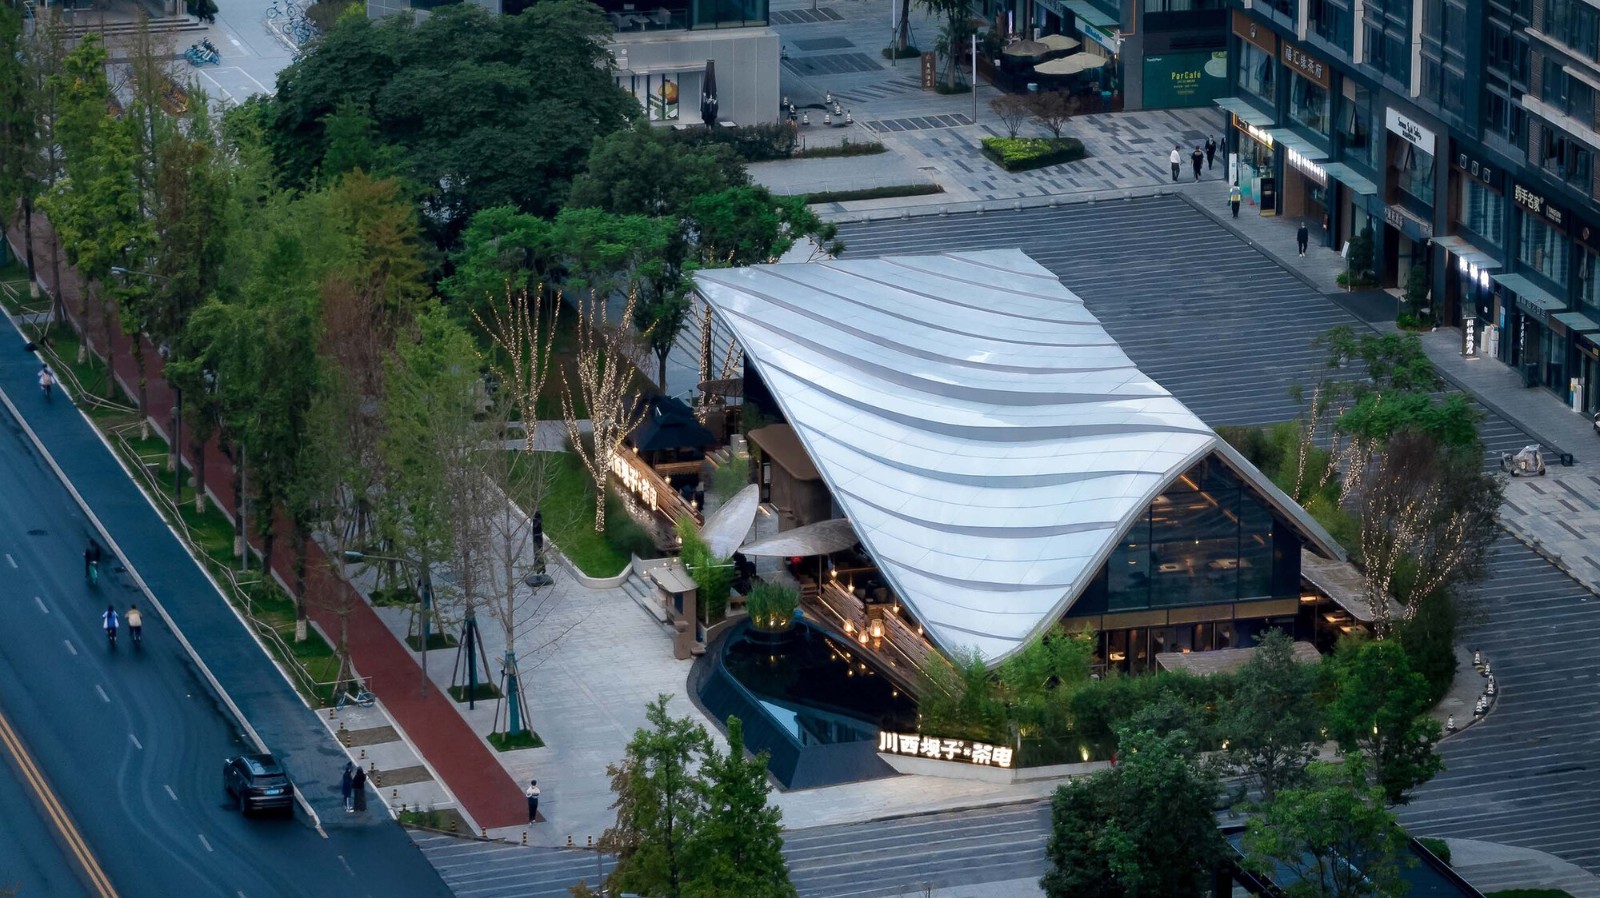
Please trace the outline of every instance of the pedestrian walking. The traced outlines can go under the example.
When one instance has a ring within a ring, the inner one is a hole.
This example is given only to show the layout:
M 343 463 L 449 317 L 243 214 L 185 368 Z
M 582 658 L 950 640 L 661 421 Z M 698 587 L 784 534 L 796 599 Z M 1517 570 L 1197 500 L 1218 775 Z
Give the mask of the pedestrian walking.
M 525 795 L 527 803 L 529 825 L 533 824 L 537 822 L 538 805 L 541 792 L 537 785 L 537 780 L 531 780 L 529 786 L 525 791 Z
M 1303 219 L 1299 226 L 1296 237 L 1299 256 L 1303 257 L 1306 255 L 1309 239 L 1309 233 L 1308 228 Z
M 364 768 L 357 766 L 351 781 L 354 812 L 366 812 L 366 795 L 365 788 L 367 780 L 367 774 Z
M 1208 137 L 1204 146 L 1205 154 L 1207 162 L 1207 169 L 1210 170 L 1214 168 L 1214 160 L 1217 149 L 1217 144 L 1214 138 Z
M 1170 161 L 1173 181 L 1177 182 L 1181 173 L 1182 159 L 1179 147 L 1175 144 L 1170 155 Z
M 1228 199 L 1232 212 L 1232 217 L 1237 219 L 1242 198 L 1241 187 L 1236 183 L 1230 186 Z
M 348 760 L 343 772 L 341 783 L 341 789 L 344 806 L 347 813 L 353 813 L 353 780 L 355 767 L 353 763 Z
M 1197 183 L 1201 178 L 1204 159 L 1204 153 L 1200 145 L 1196 145 L 1193 150 L 1191 156 L 1194 179 Z

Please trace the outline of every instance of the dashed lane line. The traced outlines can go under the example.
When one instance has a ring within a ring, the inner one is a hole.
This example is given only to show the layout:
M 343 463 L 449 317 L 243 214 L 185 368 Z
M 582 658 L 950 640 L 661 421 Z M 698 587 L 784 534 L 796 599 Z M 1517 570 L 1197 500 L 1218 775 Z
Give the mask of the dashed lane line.
M 143 746 L 134 734 L 130 733 L 129 738 L 132 743 L 136 749 L 142 750 Z
M 35 600 L 42 613 L 51 614 L 48 608 L 39 596 L 34 596 Z
M 164 783 L 163 787 L 169 796 L 174 801 L 178 801 L 179 799 L 177 795 L 170 785 Z
M 63 640 L 68 652 L 75 657 L 78 653 L 69 638 L 68 640 Z
M 96 684 L 94 688 L 101 699 L 106 703 L 111 703 L 109 696 L 99 684 Z
M 203 834 L 197 834 L 198 838 L 200 842 L 207 852 L 214 852 L 213 848 L 209 842 Z

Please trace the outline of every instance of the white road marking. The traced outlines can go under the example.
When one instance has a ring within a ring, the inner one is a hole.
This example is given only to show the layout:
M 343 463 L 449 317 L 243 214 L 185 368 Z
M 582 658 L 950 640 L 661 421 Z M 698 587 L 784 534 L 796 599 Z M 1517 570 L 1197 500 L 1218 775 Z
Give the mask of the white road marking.
M 96 683 L 95 690 L 102 700 L 107 703 L 111 702 L 110 698 L 100 685 Z
M 17 569 L 18 565 L 12 556 L 7 552 L 5 556 L 7 561 L 13 569 Z
M 50 612 L 40 596 L 35 596 L 35 601 L 42 612 L 48 615 Z
M 63 640 L 69 653 L 75 656 L 78 654 L 75 648 L 70 640 Z
M 356 877 L 354 872 L 343 855 L 336 855 L 349 874 L 353 877 Z
M 229 40 L 234 46 L 243 48 L 243 45 L 240 41 L 233 37 L 229 35 Z
M 142 745 L 135 735 L 130 733 L 129 736 L 130 740 L 137 749 L 142 750 Z
M 178 797 L 175 792 L 170 785 L 164 784 L 164 788 L 171 798 L 172 800 L 177 801 Z
M 209 852 L 214 852 L 214 850 L 203 834 L 197 834 L 199 840 L 205 849 Z

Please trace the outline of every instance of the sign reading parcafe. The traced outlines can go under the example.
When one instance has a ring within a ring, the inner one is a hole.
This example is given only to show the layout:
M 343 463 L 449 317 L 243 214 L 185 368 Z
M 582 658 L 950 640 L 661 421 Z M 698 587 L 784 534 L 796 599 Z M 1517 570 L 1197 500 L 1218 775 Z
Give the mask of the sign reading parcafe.
M 878 751 L 894 754 L 940 760 L 964 762 L 976 765 L 1011 768 L 1013 759 L 1013 749 L 1005 746 L 996 746 L 985 743 L 954 739 L 946 739 L 916 734 L 902 734 L 881 730 Z

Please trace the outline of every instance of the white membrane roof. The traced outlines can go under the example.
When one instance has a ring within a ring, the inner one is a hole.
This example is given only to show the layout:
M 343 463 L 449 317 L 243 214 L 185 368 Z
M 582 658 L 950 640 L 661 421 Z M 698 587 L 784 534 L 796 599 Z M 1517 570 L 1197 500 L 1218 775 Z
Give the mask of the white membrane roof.
M 1326 554 L 1343 555 L 1327 534 L 1174 397 L 1136 368 L 1077 296 L 1019 249 L 711 270 L 695 273 L 698 291 L 735 334 L 874 560 L 935 643 L 947 653 L 970 647 L 994 664 L 1052 625 L 1081 593 L 1130 523 L 1168 483 L 1209 452 L 1218 451 Z

